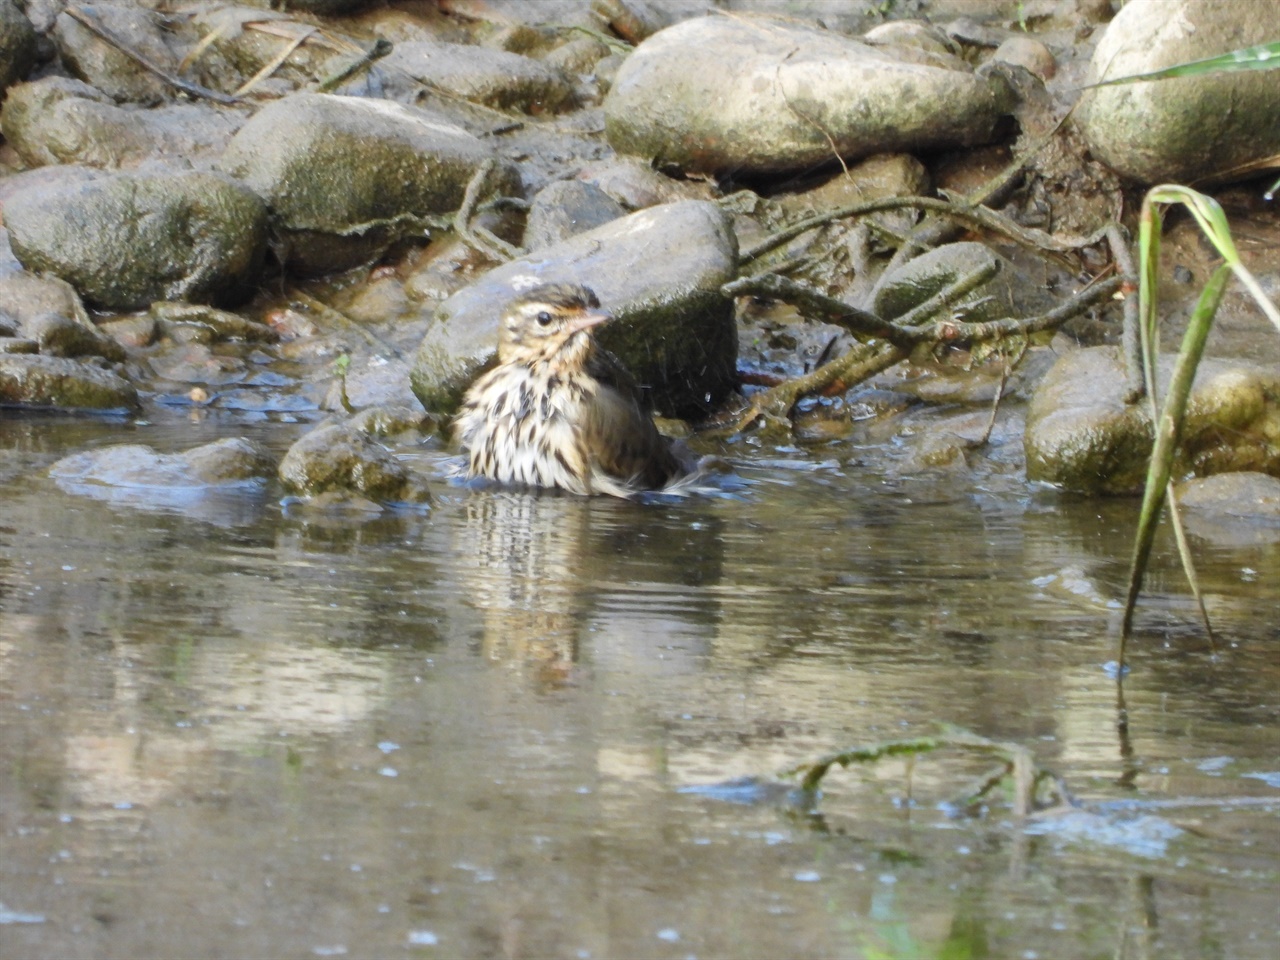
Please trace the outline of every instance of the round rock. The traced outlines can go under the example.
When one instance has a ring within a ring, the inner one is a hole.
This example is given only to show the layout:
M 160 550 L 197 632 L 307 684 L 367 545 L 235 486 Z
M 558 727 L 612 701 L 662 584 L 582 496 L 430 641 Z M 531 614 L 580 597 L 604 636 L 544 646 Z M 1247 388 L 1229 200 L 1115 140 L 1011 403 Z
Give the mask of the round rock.
M 548 246 L 626 215 L 626 209 L 596 185 L 576 180 L 553 181 L 535 195 L 529 211 L 524 239 L 526 249 L 534 250 Z
M 685 201 L 647 208 L 499 267 L 441 304 L 415 357 L 411 380 L 415 394 L 430 412 L 453 413 L 469 383 L 495 358 L 500 312 L 515 295 L 545 282 L 577 282 L 592 288 L 616 319 L 599 328 L 599 341 L 618 356 L 665 414 L 684 416 L 704 413 L 721 399 L 734 385 L 737 339 L 731 304 L 718 290 L 736 274 L 737 245 L 728 216 L 711 202 Z
M 388 94 L 396 99 L 412 101 L 421 95 L 423 82 L 469 100 L 500 109 L 514 109 L 532 113 L 553 112 L 568 104 L 573 94 L 572 86 L 558 70 L 520 54 L 470 45 L 424 41 L 398 43 L 384 61 L 388 76 L 386 86 Z
M 917 63 L 893 50 L 791 22 L 715 16 L 685 21 L 651 36 L 629 56 L 618 72 L 605 103 L 607 137 L 615 149 L 666 165 L 704 172 L 746 174 L 804 170 L 841 156 L 855 159 L 875 153 L 964 146 L 987 142 L 1004 108 L 1000 94 L 960 59 L 941 54 Z M 714 51 L 715 69 L 708 69 L 708 51 Z
M 1229 171 L 1280 153 L 1280 72 L 1269 70 L 1210 74 L 1172 79 L 1149 80 L 1092 89 L 1080 101 L 1075 117 L 1095 156 L 1123 175 L 1143 183 L 1190 182 L 1229 177 Z M 1266 3 L 1223 3 L 1218 0 L 1163 0 L 1126 3 L 1108 26 L 1093 55 L 1086 83 L 1142 74 L 1276 39 L 1275 7 Z
M 1125 404 L 1126 379 L 1117 349 L 1097 346 L 1063 355 L 1038 386 L 1028 412 L 1024 439 L 1028 478 L 1084 493 L 1136 493 L 1143 487 L 1154 435 L 1147 402 Z M 1203 476 L 1232 471 L 1255 471 L 1280 475 L 1280 430 L 1280 373 L 1207 358 L 1201 362 L 1188 404 L 1174 476 Z M 1174 357 L 1165 354 L 1158 367 L 1164 396 Z
M 301 92 L 263 107 L 232 139 L 218 166 L 241 180 L 268 202 L 283 256 L 295 270 L 308 273 L 323 273 L 350 268 L 374 258 L 393 242 L 407 236 L 426 236 L 442 214 L 452 214 L 460 206 L 467 184 L 483 161 L 496 159 L 490 147 L 462 129 L 417 110 L 387 101 Z M 492 189 L 505 194 L 520 193 L 518 173 L 510 164 L 499 163 L 487 181 Z
M 88 84 L 63 77 L 48 77 L 16 86 L 11 90 L 0 119 L 5 139 L 31 165 L 82 163 L 105 168 L 132 166 L 158 158 L 179 158 L 185 163 L 210 164 L 215 153 L 220 153 L 242 121 L 238 114 L 201 104 L 171 104 L 146 110 L 119 106 Z
M 385 448 L 347 424 L 325 424 L 311 431 L 293 445 L 280 463 L 279 477 L 288 489 L 307 496 L 340 493 L 358 494 L 376 501 L 424 503 L 430 499 L 425 483 L 415 476 Z
M 116 100 L 149 104 L 159 103 L 170 97 L 170 86 L 156 74 L 144 68 L 138 60 L 124 52 L 121 47 L 135 52 L 172 75 L 177 73 L 178 59 L 167 45 L 155 12 L 132 5 L 97 2 L 80 6 L 80 14 L 116 38 L 119 45 L 111 43 L 67 13 L 60 14 L 55 21 L 53 36 L 62 60 L 70 71 Z
M 227 178 L 210 173 L 186 172 L 169 174 L 119 174 L 88 181 L 57 184 L 8 199 L 3 212 L 14 254 L 27 270 L 49 272 L 71 283 L 89 303 L 108 309 L 125 310 L 144 308 L 155 300 L 230 302 L 243 298 L 257 278 L 265 255 L 267 219 L 265 206 L 253 192 Z

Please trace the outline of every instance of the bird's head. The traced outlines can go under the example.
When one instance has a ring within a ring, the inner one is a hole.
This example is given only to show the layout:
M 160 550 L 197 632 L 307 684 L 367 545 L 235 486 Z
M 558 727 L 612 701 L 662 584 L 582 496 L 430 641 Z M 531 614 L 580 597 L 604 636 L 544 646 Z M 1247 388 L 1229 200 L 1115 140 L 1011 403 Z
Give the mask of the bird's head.
M 595 294 L 587 287 L 569 283 L 543 284 L 521 295 L 509 303 L 502 315 L 498 354 L 499 362 L 547 360 L 558 355 L 566 361 L 585 355 L 590 346 L 593 328 L 612 318 L 610 314 L 602 310 Z

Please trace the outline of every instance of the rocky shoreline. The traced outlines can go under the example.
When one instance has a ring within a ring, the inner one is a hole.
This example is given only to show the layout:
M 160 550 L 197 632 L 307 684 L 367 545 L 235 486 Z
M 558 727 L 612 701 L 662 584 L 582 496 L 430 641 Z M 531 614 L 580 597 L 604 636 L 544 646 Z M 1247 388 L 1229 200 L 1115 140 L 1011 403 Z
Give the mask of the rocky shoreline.
M 492 359 L 500 303 L 547 279 L 588 283 L 618 318 L 601 335 L 647 388 L 660 415 L 699 425 L 741 408 L 757 387 L 796 377 L 855 348 L 850 330 L 767 299 L 726 297 L 721 288 L 740 275 L 776 272 L 889 322 L 978 264 L 994 262 L 995 276 L 954 309 L 962 323 L 1032 316 L 1070 298 L 1109 272 L 1108 245 L 1087 240 L 1116 218 L 1130 218 L 1143 183 L 1234 179 L 1280 149 L 1276 71 L 1083 90 L 1085 84 L 1268 40 L 1271 27 L 1251 4 L 1222 10 L 1200 0 L 1126 4 L 1116 16 L 1105 0 L 1065 0 L 1051 4 L 919 2 L 912 18 L 888 20 L 863 4 L 797 4 L 680 2 L 290 2 L 281 10 L 245 4 L 0 2 L 0 403 L 133 414 L 153 403 L 208 405 L 324 421 L 277 465 L 262 450 L 231 443 L 205 454 L 129 450 L 57 469 L 127 486 L 143 473 L 189 485 L 274 476 L 286 491 L 328 502 L 426 503 L 426 483 L 388 451 L 389 440 L 419 444 L 446 423 L 465 387 Z M 1143 409 L 1125 407 L 1118 365 L 1119 309 L 1073 317 L 1064 330 L 997 347 L 921 350 L 879 377 L 797 403 L 785 426 L 804 442 L 898 446 L 894 470 L 952 469 L 996 444 L 1001 465 L 1070 491 L 1124 493 L 1138 485 L 1151 427 Z M 1280 405 L 1276 349 L 1203 375 L 1183 474 L 1259 473 L 1258 517 L 1280 510 Z M 980 200 L 1020 229 L 1077 244 L 1036 251 L 989 230 L 969 233 L 911 203 L 863 216 L 819 220 L 848 206 L 908 197 Z M 1177 287 L 1178 268 L 1206 279 L 1191 241 L 1169 268 L 1176 302 L 1194 300 L 1195 282 Z M 1272 213 L 1234 195 L 1250 229 L 1277 232 Z M 812 219 L 817 224 L 759 254 L 768 238 Z M 996 390 L 1008 397 L 993 435 L 988 414 Z M 1280 277 L 1278 262 L 1259 259 L 1256 274 Z M 1244 303 L 1226 308 L 1226 325 L 1249 314 Z M 1019 402 L 1036 396 L 1024 429 Z

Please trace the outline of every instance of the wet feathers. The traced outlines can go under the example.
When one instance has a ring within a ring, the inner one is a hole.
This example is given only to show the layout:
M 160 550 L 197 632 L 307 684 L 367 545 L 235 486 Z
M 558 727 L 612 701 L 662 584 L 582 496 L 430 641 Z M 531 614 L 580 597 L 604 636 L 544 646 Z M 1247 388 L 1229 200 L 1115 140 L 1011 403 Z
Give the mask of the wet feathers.
M 545 284 L 519 296 L 505 308 L 501 320 L 497 366 L 480 377 L 468 391 L 455 422 L 455 434 L 469 456 L 469 475 L 505 483 L 558 488 L 579 494 L 604 493 L 625 498 L 641 490 L 659 489 L 686 472 L 652 422 L 635 382 L 616 357 L 595 343 L 594 328 L 609 319 L 592 290 L 576 284 Z

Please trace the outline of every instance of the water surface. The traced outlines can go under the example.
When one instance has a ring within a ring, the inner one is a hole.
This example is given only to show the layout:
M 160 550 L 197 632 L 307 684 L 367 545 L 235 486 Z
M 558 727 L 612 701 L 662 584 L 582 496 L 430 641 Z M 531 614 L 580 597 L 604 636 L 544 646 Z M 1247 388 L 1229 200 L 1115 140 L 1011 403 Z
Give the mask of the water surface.
M 6 486 L 0 521 L 0 955 L 25 957 L 198 956 L 1272 957 L 1280 935 L 1280 773 L 1275 541 L 1196 548 L 1224 647 L 1210 657 L 1165 540 L 1148 589 L 1126 690 L 1130 735 L 1118 731 L 1115 686 L 1107 672 L 1135 502 L 1076 500 L 1026 488 L 1012 470 L 891 478 L 859 467 L 856 449 L 729 449 L 749 486 L 738 495 L 644 504 L 435 485 L 435 508 L 368 519 L 282 507 L 267 490 L 189 498 L 63 490 L 45 471 L 56 457 L 105 442 L 144 442 L 168 452 L 233 433 L 255 435 L 281 450 L 303 426 L 206 421 L 135 424 L 6 414 L 0 424 Z M 956 754 L 831 773 L 817 813 L 794 809 L 771 783 L 781 769 L 841 747 L 933 732 L 941 722 L 1028 746 L 1089 806 L 1083 814 L 1018 825 L 998 794 L 983 817 L 953 818 L 941 806 L 988 766 Z M 753 787 L 707 789 L 746 776 Z

